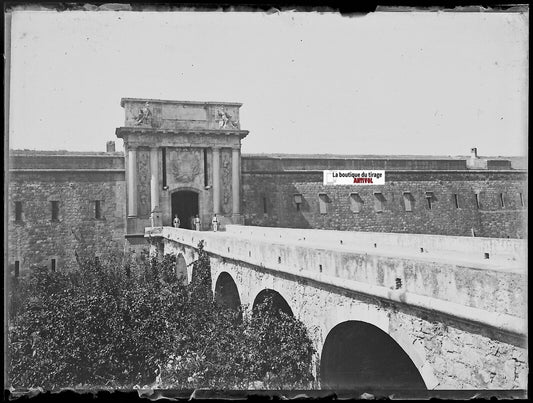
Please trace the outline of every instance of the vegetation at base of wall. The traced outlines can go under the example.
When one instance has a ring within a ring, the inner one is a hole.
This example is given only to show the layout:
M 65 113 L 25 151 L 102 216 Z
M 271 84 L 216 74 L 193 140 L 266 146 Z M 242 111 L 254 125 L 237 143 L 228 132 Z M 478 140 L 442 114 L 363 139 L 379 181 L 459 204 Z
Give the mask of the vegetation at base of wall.
M 48 390 L 72 387 L 95 388 L 127 388 L 150 386 L 154 388 L 221 388 L 228 389 L 281 388 L 285 389 L 308 388 L 312 383 L 311 360 L 314 350 L 306 329 L 300 321 L 276 310 L 271 300 L 266 300 L 253 316 L 217 305 L 212 297 L 209 259 L 200 242 L 198 257 L 194 264 L 193 279 L 190 285 L 175 273 L 176 262 L 174 256 L 166 255 L 160 260 L 145 255 L 135 258 L 113 253 L 98 257 L 88 250 L 78 255 L 78 267 L 66 272 L 53 273 L 43 268 L 34 270 L 28 279 L 14 279 L 10 288 L 11 304 L 9 326 L 9 384 L 15 388 L 41 387 Z

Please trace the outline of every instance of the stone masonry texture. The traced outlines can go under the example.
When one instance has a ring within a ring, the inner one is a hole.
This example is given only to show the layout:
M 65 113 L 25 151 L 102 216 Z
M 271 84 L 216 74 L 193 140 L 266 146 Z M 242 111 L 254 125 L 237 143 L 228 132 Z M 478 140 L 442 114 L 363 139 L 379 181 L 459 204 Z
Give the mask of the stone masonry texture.
M 269 172 L 252 169 L 243 171 L 243 211 L 246 225 L 298 228 L 333 229 L 337 230 L 434 234 L 461 236 L 472 236 L 472 231 L 479 237 L 526 238 L 525 220 L 526 216 L 527 196 L 525 176 L 523 172 L 499 171 L 474 172 L 462 171 L 386 171 L 386 181 L 384 185 L 346 186 L 325 186 L 322 182 L 322 171 Z M 349 196 L 356 193 L 362 201 L 360 212 L 353 212 Z M 319 193 L 327 194 L 327 210 L 325 214 L 320 214 Z M 376 192 L 382 193 L 383 211 L 375 212 Z M 406 211 L 403 193 L 409 193 L 411 197 L 412 211 Z M 301 195 L 302 202 L 298 208 L 295 202 L 295 194 Z M 427 192 L 432 192 L 430 209 L 426 198 Z M 504 200 L 503 208 L 500 201 L 502 193 Z M 475 199 L 478 193 L 479 208 Z M 322 163 L 325 170 L 328 164 Z
M 51 267 L 51 259 L 56 259 L 56 270 L 66 270 L 75 264 L 75 249 L 83 243 L 100 250 L 110 246 L 123 248 L 125 229 L 125 188 L 124 171 L 120 172 L 121 157 L 102 158 L 99 156 L 92 158 L 86 155 L 72 160 L 73 169 L 64 165 L 65 161 L 60 157 L 43 158 L 41 155 L 34 159 L 40 166 L 35 168 L 26 160 L 25 168 L 29 166 L 30 171 L 19 171 L 15 170 L 10 172 L 9 190 L 8 248 L 10 269 L 13 270 L 15 261 L 19 261 L 21 275 L 32 267 L 41 266 Z M 58 220 L 52 220 L 52 201 L 57 201 L 59 206 Z M 15 215 L 15 202 L 20 202 L 22 206 L 22 219 L 17 221 Z M 100 202 L 101 218 L 95 218 L 95 200 Z M 38 169 L 52 166 L 61 166 L 60 171 L 47 171 Z M 91 165 L 105 169 L 86 168 Z

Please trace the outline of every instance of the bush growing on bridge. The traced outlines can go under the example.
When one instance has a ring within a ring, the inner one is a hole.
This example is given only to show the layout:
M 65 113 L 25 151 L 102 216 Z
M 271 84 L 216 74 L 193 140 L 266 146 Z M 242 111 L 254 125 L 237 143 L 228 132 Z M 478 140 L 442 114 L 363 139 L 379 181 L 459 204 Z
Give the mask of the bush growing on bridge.
M 312 380 L 311 371 L 312 344 L 302 323 L 291 317 L 273 313 L 274 306 L 267 301 L 252 318 L 245 317 L 243 321 L 238 313 L 216 305 L 211 294 L 209 258 L 199 243 L 199 257 L 195 264 L 193 281 L 188 286 L 175 273 L 175 257 L 166 255 L 160 262 L 143 255 L 135 260 L 116 253 L 99 258 L 90 252 L 78 257 L 78 267 L 68 272 L 53 273 L 43 269 L 35 270 L 29 279 L 20 279 L 12 288 L 12 308 L 10 312 L 10 384 L 14 387 L 42 387 L 46 389 L 69 387 L 100 388 L 131 388 L 135 385 L 168 388 L 248 388 L 259 385 L 272 388 L 307 388 Z

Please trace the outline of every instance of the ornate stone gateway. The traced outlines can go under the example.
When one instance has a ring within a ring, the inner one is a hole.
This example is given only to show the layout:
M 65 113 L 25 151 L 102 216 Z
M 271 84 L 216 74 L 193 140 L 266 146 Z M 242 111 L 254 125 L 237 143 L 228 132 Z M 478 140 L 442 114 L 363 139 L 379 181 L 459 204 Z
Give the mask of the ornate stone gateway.
M 240 103 L 170 101 L 150 99 L 122 98 L 121 105 L 125 110 L 125 125 L 116 129 L 117 137 L 123 139 L 126 159 L 127 193 L 127 238 L 141 240 L 145 227 L 151 226 L 151 216 L 160 216 L 164 226 L 171 226 L 174 214 L 178 214 L 183 228 L 192 228 L 188 215 L 198 214 L 201 222 L 201 230 L 209 230 L 212 216 L 216 213 L 222 229 L 229 223 L 242 223 L 240 207 L 241 159 L 241 141 L 249 132 L 240 129 L 239 116 Z

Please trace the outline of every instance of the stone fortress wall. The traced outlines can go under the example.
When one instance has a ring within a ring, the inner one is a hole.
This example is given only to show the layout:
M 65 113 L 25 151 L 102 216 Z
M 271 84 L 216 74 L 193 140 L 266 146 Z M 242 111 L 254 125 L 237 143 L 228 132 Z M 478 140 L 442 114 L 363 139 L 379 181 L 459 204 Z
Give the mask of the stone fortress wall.
M 289 158 L 242 155 L 242 212 L 246 224 L 273 227 L 329 229 L 355 231 L 388 232 L 472 236 L 472 228 L 479 237 L 522 238 L 526 236 L 525 222 L 527 212 L 526 171 L 501 164 L 506 168 L 497 170 L 468 169 L 464 159 L 377 159 Z M 126 228 L 126 192 L 124 156 L 121 152 L 91 153 L 28 151 L 12 150 L 10 160 L 9 197 L 9 264 L 13 272 L 17 260 L 21 271 L 35 265 L 51 266 L 51 259 L 55 259 L 58 270 L 74 263 L 74 250 L 82 238 L 97 248 L 114 244 L 123 247 Z M 386 170 L 386 184 L 378 186 L 323 186 L 322 169 L 365 169 L 369 168 Z M 51 201 L 59 201 L 59 220 L 52 220 Z M 383 212 L 376 211 L 375 191 L 383 195 Z M 320 213 L 320 193 L 327 196 L 326 213 Z M 406 211 L 405 192 L 410 193 L 412 211 Z M 21 202 L 21 216 L 17 221 L 15 202 Z M 96 218 L 95 201 L 100 201 L 100 218 Z M 431 210 L 426 199 L 426 192 L 432 192 Z M 301 195 L 300 207 L 295 201 L 295 195 Z M 502 193 L 505 206 L 500 205 Z
M 81 244 L 91 245 L 98 250 L 109 246 L 124 247 L 125 221 L 125 200 L 126 194 L 124 172 L 124 159 L 122 153 L 95 153 L 28 151 L 11 150 L 10 155 L 8 211 L 8 262 L 10 271 L 22 273 L 35 266 L 43 266 L 58 270 L 63 270 L 75 264 L 75 250 Z M 54 213 L 58 217 L 53 217 L 53 202 L 57 202 Z
M 478 237 L 524 238 L 526 234 L 526 210 L 527 202 L 526 171 L 511 168 L 510 160 L 489 160 L 488 168 L 470 169 L 471 161 L 467 159 L 395 159 L 379 158 L 367 159 L 289 158 L 243 155 L 242 165 L 243 183 L 243 210 L 246 225 L 295 228 L 332 229 L 354 231 L 367 231 L 472 236 L 472 231 Z M 385 170 L 386 181 L 384 185 L 347 186 L 324 186 L 322 173 L 323 169 L 353 170 L 374 169 Z M 325 205 L 321 213 L 320 203 Z

